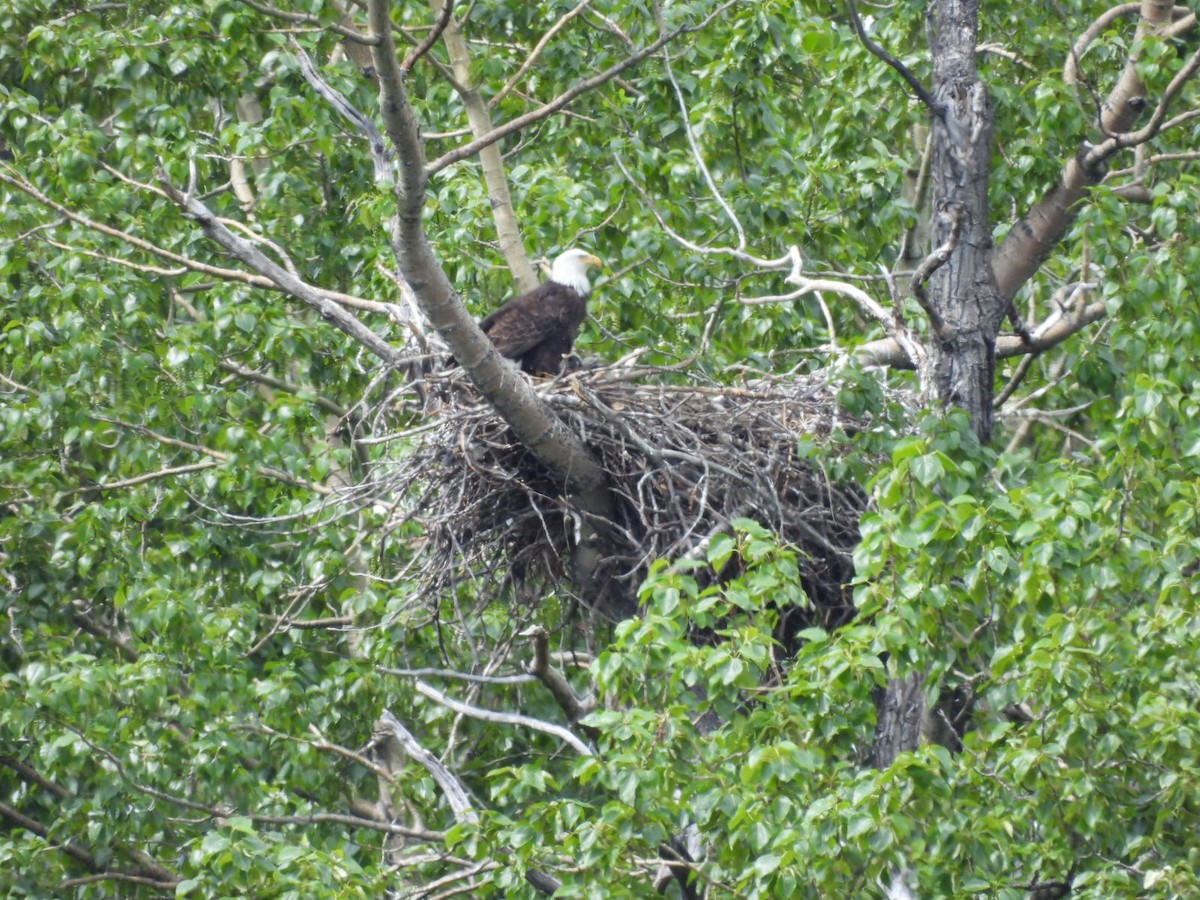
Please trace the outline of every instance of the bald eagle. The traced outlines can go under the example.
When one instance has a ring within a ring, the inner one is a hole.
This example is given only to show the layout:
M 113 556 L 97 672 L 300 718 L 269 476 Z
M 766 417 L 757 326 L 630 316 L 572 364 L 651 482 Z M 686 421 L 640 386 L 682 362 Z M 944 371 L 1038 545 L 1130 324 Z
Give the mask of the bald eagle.
M 528 292 L 512 299 L 483 319 L 479 327 L 486 333 L 502 356 L 519 362 L 522 371 L 535 375 L 556 375 L 562 370 L 564 358 L 570 353 L 586 315 L 586 305 L 591 289 L 588 277 L 588 267 L 601 267 L 601 260 L 581 249 L 570 249 L 554 260 L 548 281 Z

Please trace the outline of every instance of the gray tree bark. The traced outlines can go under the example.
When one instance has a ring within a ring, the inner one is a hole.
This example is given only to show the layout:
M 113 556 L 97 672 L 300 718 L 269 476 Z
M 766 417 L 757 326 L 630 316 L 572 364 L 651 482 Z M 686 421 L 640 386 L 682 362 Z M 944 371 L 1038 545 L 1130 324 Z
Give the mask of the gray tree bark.
M 933 148 L 932 176 L 934 217 L 931 240 L 935 247 L 951 249 L 947 259 L 930 275 L 928 298 L 931 329 L 927 367 L 920 378 L 930 401 L 967 410 L 979 439 L 989 441 L 993 426 L 992 404 L 995 373 L 995 345 L 1007 306 L 993 276 L 988 196 L 993 113 L 986 85 L 979 79 L 976 62 L 979 0 L 937 0 L 928 10 L 933 71 L 932 96 L 935 106 L 932 118 Z

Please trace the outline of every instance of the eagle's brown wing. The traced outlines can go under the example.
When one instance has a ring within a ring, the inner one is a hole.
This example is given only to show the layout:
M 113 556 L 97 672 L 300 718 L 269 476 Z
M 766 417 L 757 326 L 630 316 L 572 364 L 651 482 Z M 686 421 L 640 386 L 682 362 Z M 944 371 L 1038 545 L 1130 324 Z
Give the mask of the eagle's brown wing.
M 529 292 L 513 299 L 480 321 L 480 328 L 487 334 L 503 357 L 517 359 L 569 325 L 571 300 L 576 296 L 573 290 L 548 281 Z

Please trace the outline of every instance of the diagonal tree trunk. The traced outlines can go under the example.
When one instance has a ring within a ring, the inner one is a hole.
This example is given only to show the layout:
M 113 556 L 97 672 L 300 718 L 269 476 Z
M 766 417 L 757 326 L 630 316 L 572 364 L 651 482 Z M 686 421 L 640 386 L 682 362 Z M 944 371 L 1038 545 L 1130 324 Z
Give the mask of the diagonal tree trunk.
M 397 210 L 393 225 L 392 246 L 401 271 L 413 289 L 421 308 L 485 398 L 544 467 L 561 481 L 578 523 L 571 559 L 572 581 L 582 597 L 600 614 L 617 621 L 636 611 L 635 599 L 617 586 L 603 566 L 612 552 L 607 526 L 614 516 L 607 474 L 580 440 L 537 394 L 526 377 L 503 359 L 467 312 L 432 250 L 422 223 L 428 174 L 419 122 L 405 90 L 405 71 L 397 57 L 387 0 L 370 0 L 368 7 L 369 32 L 379 84 L 380 111 L 399 162 L 395 191 Z

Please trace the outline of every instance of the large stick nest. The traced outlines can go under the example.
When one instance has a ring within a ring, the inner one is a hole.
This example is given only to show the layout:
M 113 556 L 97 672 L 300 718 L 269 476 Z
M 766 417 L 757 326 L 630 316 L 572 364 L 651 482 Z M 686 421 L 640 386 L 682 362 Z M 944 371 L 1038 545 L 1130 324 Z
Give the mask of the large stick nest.
M 833 483 L 818 464 L 800 458 L 800 437 L 855 431 L 864 425 L 839 411 L 835 390 L 824 377 L 755 382 L 743 387 L 665 383 L 651 371 L 601 367 L 538 384 L 537 391 L 583 441 L 607 473 L 617 508 L 609 530 L 614 547 L 605 572 L 633 598 L 654 559 L 703 558 L 710 541 L 738 518 L 754 519 L 797 548 L 803 586 L 812 604 L 803 619 L 830 626 L 844 620 L 851 610 L 846 590 L 864 497 L 858 486 Z M 566 564 L 578 532 L 579 518 L 557 482 L 534 459 L 487 403 L 460 381 L 441 390 L 435 428 L 426 428 L 397 461 L 391 484 L 406 498 L 402 503 L 404 520 L 420 524 L 425 546 L 411 564 L 423 597 L 438 600 L 466 595 L 486 601 L 503 595 L 511 602 L 536 603 L 549 594 L 569 592 Z

